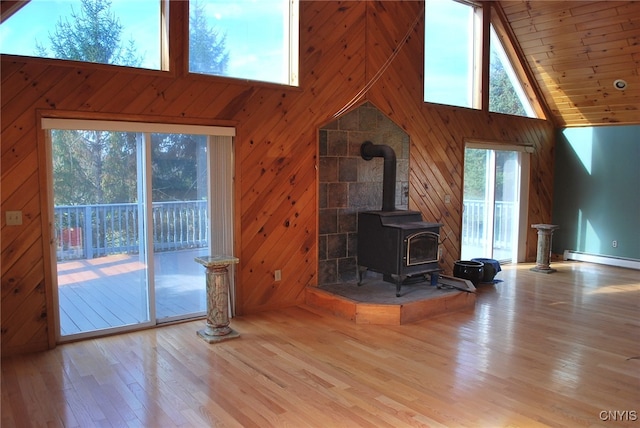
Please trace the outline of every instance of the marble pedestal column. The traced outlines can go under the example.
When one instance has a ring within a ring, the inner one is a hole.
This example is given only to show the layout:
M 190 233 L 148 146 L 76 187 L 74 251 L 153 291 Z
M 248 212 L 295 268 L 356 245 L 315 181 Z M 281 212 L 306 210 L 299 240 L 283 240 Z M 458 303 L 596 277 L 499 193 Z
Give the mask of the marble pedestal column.
M 229 284 L 228 265 L 239 263 L 239 259 L 232 256 L 221 255 L 221 256 L 196 257 L 195 261 L 205 266 L 206 270 L 207 317 L 205 328 L 197 332 L 198 336 L 209 343 L 212 343 L 239 337 L 239 333 L 229 327 Z
M 537 229 L 538 233 L 537 250 L 536 266 L 530 269 L 532 271 L 544 273 L 551 273 L 557 271 L 550 267 L 551 244 L 553 231 L 559 227 L 558 225 L 542 224 L 534 224 L 530 227 Z

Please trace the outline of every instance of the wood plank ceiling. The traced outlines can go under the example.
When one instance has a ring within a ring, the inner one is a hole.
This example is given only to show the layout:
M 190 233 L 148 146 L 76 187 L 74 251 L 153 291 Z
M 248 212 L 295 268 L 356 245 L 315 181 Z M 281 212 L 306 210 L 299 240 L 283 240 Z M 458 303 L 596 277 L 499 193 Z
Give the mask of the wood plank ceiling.
M 640 118 L 640 1 L 499 1 L 522 54 L 536 79 L 538 85 L 553 115 L 556 125 L 560 127 L 585 126 L 616 124 L 639 124 Z M 625 90 L 614 89 L 614 83 L 618 78 L 628 82 Z

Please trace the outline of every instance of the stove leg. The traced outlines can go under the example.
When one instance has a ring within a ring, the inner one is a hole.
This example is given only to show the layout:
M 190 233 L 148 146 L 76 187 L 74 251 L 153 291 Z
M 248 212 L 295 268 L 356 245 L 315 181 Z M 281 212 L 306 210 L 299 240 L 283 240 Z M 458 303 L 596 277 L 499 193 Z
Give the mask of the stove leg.
M 407 277 L 406 276 L 398 275 L 396 278 L 396 297 L 400 297 L 401 295 L 401 286 Z
M 368 269 L 367 267 L 362 266 L 358 266 L 358 280 L 357 285 L 360 286 L 362 285 L 363 276 Z

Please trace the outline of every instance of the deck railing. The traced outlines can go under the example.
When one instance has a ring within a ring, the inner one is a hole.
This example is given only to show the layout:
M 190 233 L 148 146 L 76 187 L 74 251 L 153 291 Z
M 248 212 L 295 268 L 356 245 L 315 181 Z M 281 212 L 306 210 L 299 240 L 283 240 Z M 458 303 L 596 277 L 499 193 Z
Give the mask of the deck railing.
M 59 261 L 72 259 L 91 258 L 120 253 L 132 254 L 139 253 L 144 240 L 140 241 L 142 223 L 138 220 L 142 209 L 137 203 L 123 203 L 121 204 L 107 204 L 60 206 L 55 207 L 55 221 L 57 244 L 57 257 Z M 152 204 L 153 232 L 154 251 L 171 251 L 183 249 L 202 248 L 208 246 L 208 222 L 207 201 L 196 201 L 166 202 L 156 202 Z
M 105 255 L 122 253 L 133 254 L 140 252 L 140 238 L 139 206 L 135 202 L 121 204 L 107 204 L 60 206 L 55 206 L 55 219 L 57 243 L 57 259 L 62 260 L 99 257 Z M 183 202 L 157 202 L 152 204 L 153 232 L 154 252 L 185 249 L 207 247 L 208 225 L 207 201 L 185 201 Z M 484 246 L 484 224 L 486 204 L 483 200 L 464 200 L 462 239 L 463 245 L 476 246 Z M 511 249 L 514 206 L 513 202 L 496 202 L 494 218 L 494 239 L 493 248 Z
M 485 217 L 487 206 L 484 200 L 464 200 L 463 218 L 462 221 L 462 244 L 470 246 L 484 246 L 485 232 Z M 493 249 L 511 249 L 512 243 L 512 235 L 514 215 L 514 202 L 496 202 L 494 214 L 494 236 Z

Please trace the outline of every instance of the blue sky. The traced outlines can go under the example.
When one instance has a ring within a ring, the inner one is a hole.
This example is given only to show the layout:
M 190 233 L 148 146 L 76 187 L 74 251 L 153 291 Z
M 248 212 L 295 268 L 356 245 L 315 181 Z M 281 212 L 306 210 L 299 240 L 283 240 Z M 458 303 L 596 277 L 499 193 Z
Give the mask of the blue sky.
M 471 80 L 470 75 L 472 64 L 469 42 L 472 38 L 471 8 L 466 5 L 449 1 L 427 1 L 425 7 L 425 99 L 429 101 L 444 104 L 450 104 L 470 107 Z
M 210 24 L 222 33 L 227 33 L 227 47 L 230 53 L 229 73 L 237 77 L 271 81 L 280 81 L 284 72 L 287 81 L 288 72 L 283 65 L 282 55 L 285 45 L 283 39 L 283 19 L 287 16 L 284 7 L 286 0 L 208 0 L 206 6 Z M 0 26 L 0 49 L 2 53 L 25 55 L 35 55 L 36 40 L 45 46 L 49 44 L 48 34 L 53 32 L 57 23 L 61 18 L 70 16 L 72 4 L 77 14 L 80 10 L 80 0 L 32 0 Z M 138 54 L 144 54 L 144 67 L 159 69 L 159 0 L 112 0 L 111 10 L 120 20 L 124 27 L 122 36 L 123 40 L 134 39 L 138 45 Z

